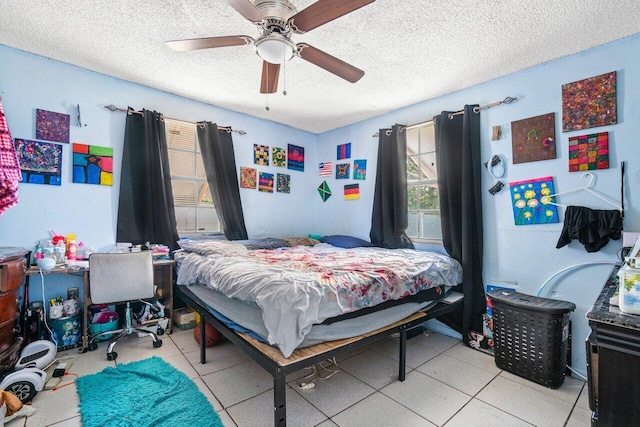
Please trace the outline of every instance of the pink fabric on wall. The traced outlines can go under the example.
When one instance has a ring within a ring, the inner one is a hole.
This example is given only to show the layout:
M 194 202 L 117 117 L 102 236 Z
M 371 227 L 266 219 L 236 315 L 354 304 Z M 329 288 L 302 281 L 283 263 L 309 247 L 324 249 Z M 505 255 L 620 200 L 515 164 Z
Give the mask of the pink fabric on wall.
M 6 122 L 2 104 L 2 100 L 0 97 L 0 216 L 5 211 L 18 203 L 18 184 L 22 178 L 17 156 L 9 128 Z

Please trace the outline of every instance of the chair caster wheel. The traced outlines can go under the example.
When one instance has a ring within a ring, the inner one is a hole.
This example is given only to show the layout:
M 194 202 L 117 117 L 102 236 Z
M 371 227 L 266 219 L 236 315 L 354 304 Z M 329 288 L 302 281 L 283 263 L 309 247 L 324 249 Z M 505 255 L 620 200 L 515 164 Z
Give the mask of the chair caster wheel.
M 110 361 L 114 361 L 117 357 L 117 352 L 113 351 L 115 352 L 107 353 L 107 359 Z
M 88 345 L 88 347 L 83 348 L 83 353 L 87 351 L 93 351 L 97 349 L 98 347 L 97 343 L 93 342 Z
M 156 332 L 157 333 L 155 334 L 160 336 L 164 334 L 165 332 L 166 331 L 162 328 L 158 327 Z
M 153 346 L 154 348 L 158 348 L 162 346 L 162 340 L 160 339 L 156 340 L 158 341 L 153 342 Z

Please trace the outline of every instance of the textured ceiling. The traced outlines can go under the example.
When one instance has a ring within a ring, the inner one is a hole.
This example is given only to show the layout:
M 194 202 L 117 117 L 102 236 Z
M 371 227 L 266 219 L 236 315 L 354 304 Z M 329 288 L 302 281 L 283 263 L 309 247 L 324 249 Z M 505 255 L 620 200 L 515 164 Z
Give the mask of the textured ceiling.
M 366 74 L 358 83 L 351 84 L 299 58 L 294 58 L 286 64 L 286 96 L 282 95 L 283 77 L 281 73 L 278 93 L 267 96 L 259 93 L 261 62 L 250 45 L 176 53 L 164 44 L 165 40 L 230 35 L 258 36 L 257 28 L 247 21 L 223 0 L 0 0 L 0 43 L 95 71 L 316 133 L 320 133 L 509 74 L 532 66 L 640 32 L 640 0 L 563 0 L 541 0 L 526 2 L 519 0 L 499 0 L 479 2 L 474 0 L 380 0 L 304 34 L 293 34 L 294 43 L 305 42 L 364 70 Z M 315 0 L 292 0 L 300 11 Z

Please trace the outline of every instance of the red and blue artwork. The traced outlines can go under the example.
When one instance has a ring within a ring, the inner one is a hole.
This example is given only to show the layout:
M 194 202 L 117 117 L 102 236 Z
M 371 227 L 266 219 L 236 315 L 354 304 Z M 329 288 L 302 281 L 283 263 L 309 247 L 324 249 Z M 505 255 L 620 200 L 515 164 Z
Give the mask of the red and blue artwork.
M 608 73 L 567 84 L 562 85 L 562 110 L 563 132 L 585 129 L 613 124 L 617 124 L 617 116 L 616 71 Z
M 351 158 L 351 143 L 345 143 L 347 144 L 342 144 L 337 146 L 337 160 L 340 160 L 347 159 Z
M 113 148 L 75 143 L 73 145 L 73 182 L 100 185 L 113 186 Z
M 36 139 L 65 143 L 69 143 L 70 121 L 70 115 L 38 109 L 36 111 Z
M 273 193 L 274 181 L 274 174 L 262 172 L 259 172 L 259 188 L 258 188 L 260 192 L 264 192 Z
M 555 203 L 554 198 L 550 196 L 554 194 L 553 177 L 545 177 L 509 183 L 510 187 L 511 199 L 514 217 L 515 225 L 526 225 L 555 223 L 559 222 L 559 218 L 557 208 L 553 203 Z
M 601 133 L 569 137 L 569 172 L 584 171 L 609 168 L 609 159 L 608 132 L 601 132 Z
M 62 160 L 62 146 L 57 144 L 21 139 L 15 138 L 15 145 L 22 176 L 22 182 L 27 183 L 61 186 Z
M 350 177 L 350 163 L 346 163 L 342 164 L 337 164 L 336 166 L 335 175 L 335 179 L 349 179 Z
M 287 158 L 287 165 L 288 169 L 297 171 L 304 172 L 304 147 L 296 146 L 288 143 Z

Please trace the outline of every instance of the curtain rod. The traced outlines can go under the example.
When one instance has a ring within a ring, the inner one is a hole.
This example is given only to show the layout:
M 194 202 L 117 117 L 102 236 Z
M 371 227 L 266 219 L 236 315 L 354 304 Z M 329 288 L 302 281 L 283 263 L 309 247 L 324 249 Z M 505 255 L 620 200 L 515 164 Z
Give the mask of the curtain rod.
M 137 111 L 132 109 L 127 109 L 116 106 L 112 104 L 103 106 L 113 112 L 120 111 L 130 113 L 138 114 L 142 115 L 143 113 L 141 111 Z M 242 130 L 236 130 L 229 127 L 218 126 L 218 130 L 223 130 L 229 133 L 236 132 L 240 135 L 246 135 L 246 132 Z M 171 120 L 185 123 L 194 125 L 198 125 L 200 123 L 178 119 L 162 116 L 165 118 Z
M 481 106 L 474 107 L 473 111 L 478 114 L 480 110 L 489 108 L 503 104 L 509 104 L 517 100 L 517 97 L 511 97 L 507 96 L 504 100 L 495 102 Z M 434 118 L 426 121 L 406 126 L 399 127 L 400 132 L 434 124 Z M 460 111 L 449 113 L 448 117 L 451 119 L 455 116 L 464 114 L 464 110 L 460 110 Z M 379 132 L 376 132 L 372 137 L 379 137 Z M 391 130 L 386 131 L 387 136 L 391 135 Z

